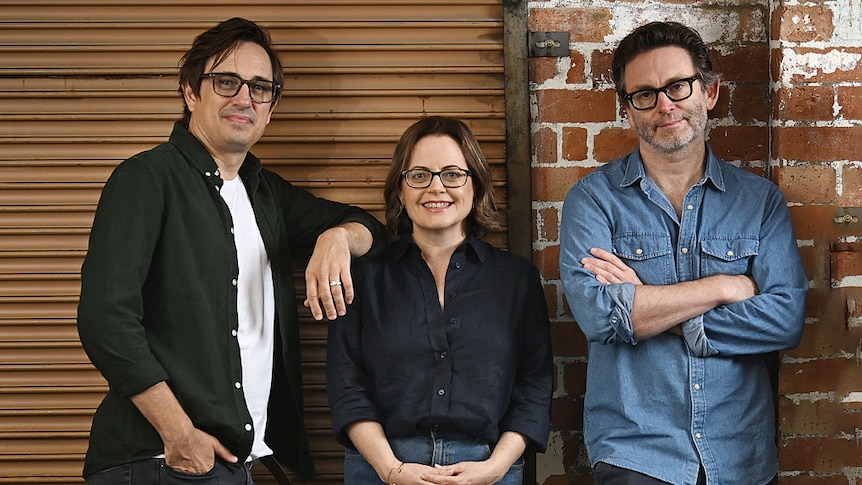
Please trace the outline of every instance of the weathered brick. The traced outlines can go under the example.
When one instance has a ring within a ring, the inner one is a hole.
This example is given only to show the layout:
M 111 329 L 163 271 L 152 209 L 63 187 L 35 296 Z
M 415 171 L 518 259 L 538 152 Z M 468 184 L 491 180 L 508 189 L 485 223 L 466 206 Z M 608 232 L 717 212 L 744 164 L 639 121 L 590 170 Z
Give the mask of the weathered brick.
M 788 476 L 781 476 L 779 483 L 782 485 L 848 485 L 848 480 L 843 471 L 837 471 L 828 475 L 821 473 L 815 474 L 811 473 L 805 474 L 792 474 Z M 778 455 L 781 459 L 781 450 Z
M 557 208 L 553 207 L 545 208 L 538 211 L 539 219 L 541 226 L 538 233 L 542 241 L 556 241 L 559 237 L 559 212 Z
M 800 400 L 798 404 L 787 397 L 780 397 L 779 402 L 779 417 L 782 433 L 789 436 L 800 435 L 821 435 L 834 436 L 841 433 L 853 433 L 854 429 L 862 424 L 862 414 L 858 407 L 846 406 L 840 403 L 842 396 L 838 395 L 831 402 L 826 395 L 821 399 Z
M 830 121 L 834 119 L 833 108 L 835 93 L 833 87 L 818 85 L 805 85 L 779 89 L 776 98 L 777 118 L 783 120 L 810 121 Z
M 578 396 L 566 396 L 553 399 L 551 405 L 551 430 L 583 429 L 583 400 Z
M 720 119 L 728 117 L 730 114 L 730 110 L 731 98 L 730 91 L 727 85 L 721 84 L 719 88 L 719 97 L 716 104 L 708 114 L 710 119 Z
M 534 57 L 529 59 L 529 76 L 530 82 L 537 84 L 541 84 L 556 77 L 559 71 L 558 64 L 558 59 L 554 57 Z
M 537 163 L 544 164 L 553 164 L 559 162 L 557 135 L 553 129 L 544 126 L 532 134 L 533 143 L 534 159 Z
M 534 263 L 545 280 L 560 280 L 559 266 L 560 246 L 558 245 L 552 245 L 538 251 L 534 251 L 532 257 Z
M 825 127 L 789 126 L 773 128 L 773 156 L 789 160 L 813 162 L 826 162 L 846 160 L 858 160 L 862 151 L 862 126 L 844 127 Z
M 829 166 L 807 165 L 799 165 L 773 168 L 773 177 L 788 201 L 806 203 L 832 203 L 837 199 L 836 188 L 836 171 Z
M 722 54 L 715 51 L 711 53 L 715 69 L 721 72 L 724 80 L 738 82 L 769 83 L 769 47 L 765 44 L 751 44 L 742 46 L 726 54 Z
M 779 468 L 783 470 L 806 470 L 818 473 L 840 471 L 843 467 L 854 466 L 862 466 L 862 454 L 854 442 L 848 438 L 811 436 L 802 438 L 790 439 L 784 439 L 780 440 Z
M 858 207 L 862 206 L 862 166 L 849 164 L 842 167 L 842 191 L 839 198 L 839 203 L 844 206 L 853 207 Z M 862 161 L 862 153 L 857 157 Z
M 580 362 L 572 362 L 564 365 L 563 374 L 563 390 L 567 395 L 580 396 L 584 394 L 586 390 L 586 363 Z
M 554 355 L 561 357 L 585 357 L 587 352 L 587 345 L 586 338 L 576 323 L 569 321 L 551 322 L 551 333 Z
M 862 120 L 862 86 L 838 86 L 838 102 L 840 109 L 839 113 L 845 120 Z
M 611 24 L 612 16 L 610 11 L 606 8 L 543 8 L 541 9 L 531 9 L 529 14 L 528 25 L 531 31 L 559 31 L 568 32 L 570 42 L 603 42 L 605 37 L 613 33 Z
M 768 121 L 770 114 L 770 94 L 768 85 L 764 83 L 740 83 L 734 88 L 731 110 L 736 121 L 742 123 L 749 123 L 755 121 L 760 121 L 764 122 Z
M 581 127 L 563 127 L 562 136 L 562 151 L 564 160 L 573 161 L 579 161 L 586 160 L 588 155 L 587 139 L 588 133 L 586 129 Z
M 776 79 L 784 79 L 787 71 L 790 75 L 790 84 L 813 83 L 833 84 L 838 83 L 856 83 L 862 76 L 862 63 L 859 62 L 859 58 L 862 54 L 862 48 L 837 46 L 835 48 L 813 49 L 798 48 L 791 52 L 784 50 L 781 62 L 781 72 Z
M 570 68 L 566 77 L 566 82 L 569 84 L 582 84 L 586 83 L 586 64 L 584 55 L 580 52 L 576 51 L 570 51 L 569 55 L 570 59 Z
M 594 149 L 593 158 L 599 162 L 609 162 L 625 155 L 635 150 L 638 145 L 639 139 L 634 129 L 628 129 L 611 127 L 603 129 L 594 138 Z
M 783 40 L 791 42 L 829 41 L 833 35 L 833 17 L 832 10 L 825 5 L 809 5 L 783 5 L 775 10 L 774 14 L 780 17 L 778 24 L 780 28 L 779 36 Z
M 784 395 L 805 394 L 815 392 L 826 393 L 830 392 L 835 393 L 835 399 L 839 401 L 854 392 L 861 391 L 859 382 L 862 382 L 862 369 L 854 357 L 859 340 L 852 337 L 862 337 L 862 331 L 846 331 L 839 326 L 831 328 L 833 336 L 843 336 L 845 340 L 843 347 L 848 356 L 814 358 L 797 362 L 782 362 L 779 377 L 779 392 Z M 843 406 L 849 409 L 858 409 L 862 407 L 862 403 L 854 401 Z
M 550 89 L 535 91 L 538 109 L 538 121 L 553 123 L 603 122 L 615 121 L 616 117 L 616 98 L 613 90 L 572 90 Z
M 764 161 L 769 158 L 768 149 L 769 130 L 766 126 L 746 126 L 734 125 L 732 126 L 717 126 L 711 129 L 708 134 L 708 142 L 715 154 L 726 161 Z
M 583 177 L 590 170 L 577 167 L 554 168 L 539 167 L 532 169 L 532 191 L 534 200 L 553 202 L 563 202 L 571 186 Z
M 598 50 L 593 52 L 591 59 L 591 79 L 597 86 L 606 85 L 613 86 L 612 63 L 613 51 Z

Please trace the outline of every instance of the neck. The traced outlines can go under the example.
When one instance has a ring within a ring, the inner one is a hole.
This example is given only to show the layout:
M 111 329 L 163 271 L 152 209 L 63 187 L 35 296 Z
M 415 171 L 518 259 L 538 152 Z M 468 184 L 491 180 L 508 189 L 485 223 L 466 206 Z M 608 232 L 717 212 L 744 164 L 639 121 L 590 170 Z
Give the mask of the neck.
M 678 190 L 682 188 L 688 189 L 700 180 L 705 172 L 706 162 L 706 145 L 702 142 L 695 142 L 684 148 L 671 153 L 658 151 L 642 143 L 640 147 L 641 155 L 645 171 L 648 177 L 663 189 L 667 186 L 673 187 Z
M 423 231 L 414 229 L 412 236 L 413 241 L 422 251 L 423 257 L 426 261 L 443 259 L 447 262 L 456 249 L 466 240 L 466 234 L 462 231 L 459 232 L 449 231 L 445 234 L 436 233 L 432 231 Z
M 203 144 L 205 148 L 213 158 L 219 170 L 220 176 L 223 180 L 232 180 L 237 176 L 240 168 L 244 162 L 249 150 L 230 151 L 219 149 L 210 140 L 206 133 L 196 127 L 192 120 L 189 126 L 189 132 Z

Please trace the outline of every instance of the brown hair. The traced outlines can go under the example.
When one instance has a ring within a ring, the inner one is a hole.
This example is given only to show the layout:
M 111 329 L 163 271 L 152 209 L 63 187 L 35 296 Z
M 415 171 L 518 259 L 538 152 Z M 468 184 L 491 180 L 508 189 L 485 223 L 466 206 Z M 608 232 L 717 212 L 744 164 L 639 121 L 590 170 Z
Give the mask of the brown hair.
M 184 86 L 190 86 L 196 96 L 200 96 L 201 79 L 209 59 L 214 58 L 214 65 L 218 65 L 243 43 L 252 43 L 260 45 L 267 53 L 271 61 L 273 72 L 273 82 L 276 86 L 276 91 L 270 108 L 274 107 L 281 94 L 284 77 L 281 63 L 271 44 L 271 38 L 269 33 L 254 22 L 241 18 L 233 18 L 222 22 L 213 28 L 202 33 L 196 37 L 191 47 L 180 60 L 179 81 L 179 91 L 182 95 Z M 187 128 L 192 115 L 184 99 L 184 110 L 183 117 L 180 123 Z
M 677 22 L 652 22 L 637 28 L 626 36 L 620 43 L 614 53 L 612 61 L 612 70 L 617 96 L 625 107 L 627 93 L 624 78 L 626 64 L 639 54 L 661 47 L 676 46 L 685 49 L 689 54 L 698 72 L 697 76 L 701 81 L 702 89 L 715 84 L 720 80 L 720 73 L 713 70 L 708 47 L 699 34 L 691 28 Z
M 390 235 L 395 238 L 411 233 L 413 226 L 400 198 L 402 190 L 402 172 L 409 168 L 416 144 L 422 139 L 429 136 L 446 136 L 458 143 L 471 173 L 474 190 L 473 207 L 467 218 L 467 233 L 480 238 L 490 231 L 499 229 L 496 204 L 494 197 L 489 165 L 472 131 L 461 121 L 452 117 L 432 116 L 421 119 L 409 127 L 402 135 L 395 149 L 391 166 L 386 179 L 384 191 L 386 226 Z

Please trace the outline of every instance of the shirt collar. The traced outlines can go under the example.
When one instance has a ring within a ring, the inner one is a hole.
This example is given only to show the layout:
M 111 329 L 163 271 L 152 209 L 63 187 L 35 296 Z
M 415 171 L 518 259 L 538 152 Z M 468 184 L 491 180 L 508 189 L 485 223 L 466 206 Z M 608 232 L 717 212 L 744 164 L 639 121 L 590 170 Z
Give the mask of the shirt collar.
M 697 185 L 705 184 L 708 180 L 719 191 L 725 191 L 725 185 L 723 175 L 721 169 L 721 163 L 726 163 L 716 157 L 707 143 L 706 148 L 706 156 L 707 162 L 704 176 Z M 627 163 L 626 163 L 622 180 L 620 184 L 623 187 L 632 185 L 646 177 L 639 149 L 628 155 Z
M 185 156 L 195 168 L 208 178 L 218 179 L 219 186 L 221 182 L 217 165 L 211 154 L 207 151 L 205 147 L 187 128 L 176 122 L 170 137 L 170 143 L 174 144 Z M 258 174 L 262 170 L 262 165 L 259 159 L 249 152 L 239 170 L 239 174 L 245 179 L 252 175 Z
M 473 256 L 481 262 L 485 261 L 488 255 L 490 248 L 488 244 L 483 242 L 480 239 L 470 236 L 456 249 L 456 253 L 460 251 L 467 251 L 468 256 Z M 410 250 L 420 251 L 418 246 L 414 243 L 411 236 L 404 236 L 392 243 L 389 248 L 388 257 L 394 261 L 398 261 L 405 257 Z

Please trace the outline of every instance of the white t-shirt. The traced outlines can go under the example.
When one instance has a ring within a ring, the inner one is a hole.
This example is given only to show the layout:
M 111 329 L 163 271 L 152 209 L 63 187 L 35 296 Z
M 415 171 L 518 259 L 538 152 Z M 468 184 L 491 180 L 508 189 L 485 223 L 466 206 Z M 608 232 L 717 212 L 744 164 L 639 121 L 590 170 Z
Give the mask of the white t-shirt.
M 247 192 L 241 179 L 238 175 L 233 180 L 224 180 L 220 193 L 231 212 L 239 267 L 237 308 L 239 325 L 238 337 L 241 354 L 243 391 L 248 409 L 253 421 L 255 433 L 250 460 L 273 454 L 272 450 L 264 443 L 267 415 L 267 408 L 271 387 L 274 346 L 274 290 L 271 267 Z

